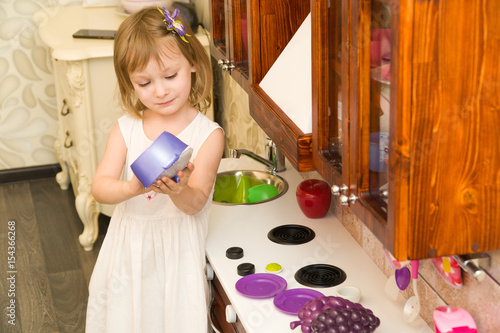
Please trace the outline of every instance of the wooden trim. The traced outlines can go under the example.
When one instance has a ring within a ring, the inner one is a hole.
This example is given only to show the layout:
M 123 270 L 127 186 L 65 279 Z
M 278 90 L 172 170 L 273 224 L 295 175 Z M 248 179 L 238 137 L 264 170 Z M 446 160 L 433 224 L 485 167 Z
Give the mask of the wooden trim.
M 334 182 L 334 171 L 323 157 L 321 151 L 327 147 L 328 143 L 328 111 L 328 92 L 328 68 L 329 63 L 328 54 L 328 4 L 326 1 L 319 0 L 315 1 L 311 1 L 311 20 L 312 48 L 311 52 L 312 58 L 312 137 L 313 135 L 312 147 L 313 151 L 312 156 L 314 166 L 331 186 Z
M 341 92 L 342 96 L 342 138 L 343 142 L 342 149 L 342 173 L 341 177 L 342 181 L 342 185 L 347 184 L 349 187 L 351 175 L 350 173 L 351 157 L 351 152 L 350 148 L 351 144 L 351 105 L 349 96 L 351 88 L 351 66 L 352 66 L 350 58 L 351 50 L 351 34 L 352 16 L 351 1 L 347 0 L 342 0 L 342 6 L 341 10 L 342 20 L 341 26 L 342 26 L 341 38 L 343 47 L 341 52 L 342 66 L 341 72 L 342 82 Z
M 224 28 L 219 18 L 220 10 L 220 5 L 221 1 L 209 1 L 209 9 L 212 17 L 211 18 L 210 30 L 211 30 L 210 46 L 211 54 L 215 56 L 217 60 L 227 58 L 227 54 L 226 45 L 221 45 L 220 42 L 222 40 L 226 41 L 228 39 L 227 32 L 227 20 L 224 21 Z M 223 8 L 223 12 L 225 12 L 226 8 Z M 223 7 L 226 5 L 223 1 Z M 221 36 L 224 35 L 224 37 Z
M 348 172 L 340 172 L 333 162 L 326 159 L 321 151 L 328 149 L 330 133 L 329 96 L 332 93 L 329 86 L 331 67 L 329 56 L 329 33 L 333 33 L 330 28 L 331 24 L 331 13 L 326 0 L 312 0 L 311 4 L 312 60 L 312 99 L 313 151 L 312 155 L 314 167 L 330 185 L 348 184 Z M 342 132 L 343 130 L 342 169 L 348 170 L 348 140 L 349 126 L 348 99 L 344 98 L 342 107 L 343 119 Z M 343 48 L 347 48 L 349 3 L 343 0 L 341 4 L 337 2 L 336 6 L 342 6 L 342 34 Z M 342 50 L 342 96 L 348 96 L 348 63 L 349 59 L 347 52 Z
M 0 170 L 0 183 L 8 183 L 34 180 L 55 177 L 57 173 L 61 171 L 61 168 L 59 164 L 53 164 L 49 165 L 19 168 Z
M 261 80 L 263 76 L 261 69 L 261 64 L 260 60 L 262 56 L 261 43 L 261 28 L 260 5 L 260 1 L 251 0 L 247 0 L 248 43 L 249 55 L 248 53 L 249 60 L 249 83 L 246 91 L 249 92 L 250 88 L 250 84 L 258 84 Z
M 394 14 L 391 28 L 394 47 L 398 51 L 391 63 L 392 80 L 391 89 L 390 131 L 391 143 L 389 158 L 389 174 L 390 194 L 388 207 L 387 218 L 393 232 L 390 237 L 394 237 L 394 249 L 393 254 L 399 258 L 419 259 L 428 257 L 428 253 L 423 252 L 417 253 L 408 240 L 413 239 L 411 235 L 409 210 L 412 205 L 409 194 L 410 180 L 410 145 L 411 137 L 410 123 L 412 104 L 412 79 L 414 7 L 414 1 L 399 2 L 391 2 L 391 10 Z
M 301 172 L 310 171 L 314 170 L 312 163 L 312 135 L 303 133 L 298 127 L 281 109 L 263 90 L 259 85 L 251 85 L 249 94 L 250 106 L 250 114 L 263 130 L 276 144 L 280 148 L 294 168 Z

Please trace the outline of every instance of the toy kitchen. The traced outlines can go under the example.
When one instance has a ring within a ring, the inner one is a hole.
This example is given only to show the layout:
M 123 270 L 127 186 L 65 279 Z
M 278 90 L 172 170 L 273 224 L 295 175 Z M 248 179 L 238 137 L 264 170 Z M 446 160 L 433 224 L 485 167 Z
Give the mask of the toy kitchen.
M 418 314 L 408 318 L 406 301 L 399 293 L 396 299 L 390 299 L 385 292 L 387 278 L 331 212 L 321 218 L 308 218 L 297 204 L 296 187 L 304 180 L 292 166 L 285 171 L 278 174 L 288 184 L 288 190 L 281 196 L 273 200 L 251 205 L 239 205 L 213 204 L 209 226 L 207 243 L 208 275 L 212 285 L 211 292 L 222 293 L 223 302 L 212 307 L 212 318 L 217 316 L 216 307 L 221 313 L 222 321 L 229 322 L 236 332 L 311 332 L 311 324 L 299 326 L 301 321 L 297 314 L 300 307 L 309 301 L 322 296 L 332 300 L 342 297 L 346 304 L 358 304 L 372 312 L 381 321 L 376 328 L 376 332 L 433 332 Z M 230 170 L 264 170 L 266 166 L 243 155 L 240 159 L 228 158 L 222 160 L 218 173 Z M 221 332 L 231 331 L 223 328 Z M 221 295 L 212 295 L 217 299 Z M 344 290 L 350 294 L 344 295 Z

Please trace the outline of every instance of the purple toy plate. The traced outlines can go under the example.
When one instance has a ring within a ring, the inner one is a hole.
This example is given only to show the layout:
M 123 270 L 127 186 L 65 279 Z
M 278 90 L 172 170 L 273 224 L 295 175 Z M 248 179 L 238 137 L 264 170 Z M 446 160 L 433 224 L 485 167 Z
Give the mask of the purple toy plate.
M 296 289 L 291 289 L 283 291 L 276 296 L 273 301 L 275 306 L 280 310 L 285 313 L 289 314 L 296 315 L 298 312 L 307 302 L 319 297 L 323 297 L 323 294 L 315 290 L 303 288 L 298 288 Z
M 260 273 L 255 274 L 247 275 L 237 281 L 235 285 L 237 291 L 241 293 L 242 295 L 253 298 L 269 298 L 275 296 L 286 288 L 287 284 L 286 280 L 276 274 Z

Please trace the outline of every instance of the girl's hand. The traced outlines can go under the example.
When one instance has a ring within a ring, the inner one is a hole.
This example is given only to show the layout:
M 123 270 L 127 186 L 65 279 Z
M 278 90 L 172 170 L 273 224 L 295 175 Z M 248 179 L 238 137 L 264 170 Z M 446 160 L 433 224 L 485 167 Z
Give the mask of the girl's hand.
M 164 177 L 160 180 L 156 181 L 156 183 L 150 186 L 149 190 L 159 193 L 171 195 L 178 195 L 182 193 L 188 186 L 189 178 L 194 169 L 194 163 L 189 162 L 185 168 L 177 173 L 177 175 L 179 178 L 179 182 L 177 183 L 173 180 L 167 177 Z
M 139 180 L 136 176 L 135 173 L 132 178 L 128 183 L 129 190 L 133 197 L 134 196 L 139 195 L 147 192 L 146 188 L 144 188 L 144 186 Z

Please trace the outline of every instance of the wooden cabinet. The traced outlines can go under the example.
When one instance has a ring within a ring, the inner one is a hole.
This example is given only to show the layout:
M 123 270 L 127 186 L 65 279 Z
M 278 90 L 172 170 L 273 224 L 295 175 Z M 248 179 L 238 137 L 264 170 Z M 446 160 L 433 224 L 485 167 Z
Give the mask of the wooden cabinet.
M 220 67 L 231 74 L 231 75 L 242 87 L 247 88 L 251 79 L 251 69 L 250 67 L 251 55 L 249 51 L 249 42 L 248 23 L 248 12 L 246 0 L 211 0 L 212 24 L 212 34 L 211 53 L 218 61 Z
M 210 316 L 212 323 L 219 332 L 224 333 L 244 333 L 246 332 L 238 317 L 235 323 L 231 323 L 227 322 L 226 317 L 226 307 L 231 304 L 229 300 L 216 275 L 211 283 L 211 293 L 213 298 L 211 307 L 210 312 Z
M 294 167 L 301 171 L 309 171 L 313 169 L 311 155 L 311 134 L 302 132 L 270 98 L 258 85 L 310 12 L 310 5 L 308 1 L 300 0 L 211 0 L 212 25 L 211 30 L 212 35 L 211 52 L 223 70 L 228 71 L 233 78 L 238 82 L 249 95 L 250 103 L 250 114 L 264 131 L 281 149 Z
M 312 0 L 313 90 L 313 164 L 331 184 L 339 185 L 343 200 L 398 259 L 417 259 L 500 249 L 500 157 L 498 127 L 500 116 L 499 102 L 500 70 L 498 63 L 500 26 L 494 23 L 500 11 L 500 4 L 493 1 L 416 1 L 370 0 L 344 1 Z
M 259 82 L 267 72 L 284 48 L 309 12 L 309 2 L 301 0 L 211 0 L 212 25 L 211 30 L 212 35 L 211 52 L 224 70 L 228 71 L 235 80 L 248 92 L 251 84 Z

